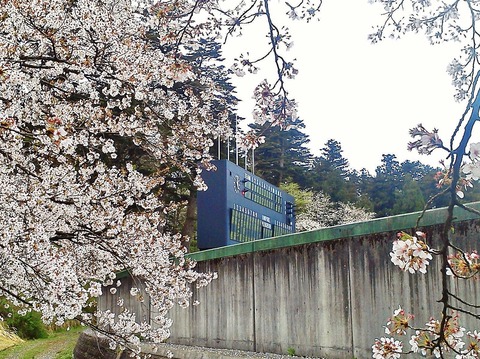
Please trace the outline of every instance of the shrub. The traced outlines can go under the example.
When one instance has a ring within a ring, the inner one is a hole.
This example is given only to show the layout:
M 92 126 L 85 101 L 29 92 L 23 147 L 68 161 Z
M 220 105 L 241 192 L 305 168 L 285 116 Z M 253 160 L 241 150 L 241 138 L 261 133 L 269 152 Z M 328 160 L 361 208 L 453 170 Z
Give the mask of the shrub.
M 0 315 L 10 330 L 14 331 L 21 339 L 35 339 L 48 337 L 48 333 L 39 313 L 37 312 L 29 312 L 24 315 L 18 313 L 18 309 L 13 306 L 4 299 L 0 299 Z

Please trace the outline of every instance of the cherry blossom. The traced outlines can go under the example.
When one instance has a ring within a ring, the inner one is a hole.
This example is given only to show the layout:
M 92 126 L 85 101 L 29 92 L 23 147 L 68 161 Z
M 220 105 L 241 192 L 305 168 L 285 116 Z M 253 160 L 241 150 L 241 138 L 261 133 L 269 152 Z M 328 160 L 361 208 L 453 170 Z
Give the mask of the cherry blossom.
M 32 310 L 41 312 L 44 322 L 59 325 L 70 319 L 77 319 L 114 339 L 111 343 L 137 351 L 139 338 L 159 343 L 169 336 L 168 310 L 174 305 L 189 306 L 192 285 L 205 286 L 214 278 L 214 274 L 195 272 L 195 263 L 186 258 L 181 236 L 165 230 L 166 216 L 175 205 L 165 202 L 163 191 L 171 167 L 195 180 L 201 163 L 209 161 L 210 140 L 227 129 L 228 105 L 215 95 L 223 91 L 213 79 L 205 76 L 182 56 L 179 38 L 169 36 L 182 32 L 182 46 L 198 44 L 202 24 L 188 26 L 188 16 L 195 4 L 181 0 L 174 9 L 155 2 L 105 1 L 31 0 L 25 1 L 2 1 L 0 26 L 0 204 L 2 215 L 0 222 L 0 294 L 21 308 L 21 312 Z M 107 290 L 113 295 L 118 295 L 117 273 L 125 271 L 142 284 L 142 292 L 132 289 L 132 296 L 141 303 L 147 294 L 158 313 L 155 323 L 137 322 L 134 314 L 125 308 L 123 298 L 117 298 L 119 314 L 94 308 L 95 299 Z
M 420 353 L 424 356 L 431 354 L 438 358 L 442 357 L 442 353 L 453 351 L 459 353 L 465 345 L 462 339 L 465 334 L 465 328 L 459 326 L 458 321 L 458 315 L 454 315 L 447 320 L 445 328 L 443 330 L 444 336 L 444 340 L 440 342 L 440 345 L 436 344 L 438 341 L 440 330 L 440 321 L 432 318 L 426 324 L 426 330 L 417 330 L 415 334 L 411 338 L 409 342 L 414 353 Z
M 256 123 L 261 125 L 267 122 L 271 122 L 276 125 L 283 127 L 289 118 L 297 118 L 296 109 L 296 105 L 295 101 L 287 99 L 286 97 L 278 97 L 276 93 L 274 93 L 271 85 L 265 80 L 255 88 L 253 99 L 255 99 L 255 107 L 253 113 L 253 117 Z
M 466 179 L 469 180 L 478 181 L 480 178 L 480 143 L 470 143 L 469 159 L 472 161 L 469 163 L 467 163 L 462 166 L 462 172 L 466 175 Z
M 182 0 L 173 2 L 116 0 L 0 0 L 0 205 L 2 215 L 0 222 L 0 295 L 20 307 L 21 312 L 32 310 L 41 312 L 44 322 L 60 325 L 67 320 L 76 319 L 111 338 L 111 347 L 129 348 L 138 354 L 139 339 L 160 342 L 169 336 L 168 310 L 175 305 L 190 306 L 192 286 L 203 287 L 216 277 L 214 273 L 197 273 L 194 262 L 186 258 L 182 236 L 168 231 L 167 217 L 181 204 L 170 202 L 167 195 L 171 179 L 179 176 L 194 187 L 205 189 L 199 173 L 210 166 L 212 139 L 231 136 L 230 119 L 234 104 L 229 102 L 228 72 L 217 58 L 205 56 L 209 41 L 230 36 L 239 25 L 265 12 L 268 2 L 259 2 L 263 10 L 258 13 L 242 0 L 237 3 Z M 127 272 L 135 281 L 130 298 L 142 304 L 147 295 L 157 315 L 153 323 L 142 322 L 125 306 L 126 300 L 119 295 L 123 280 L 116 275 Z M 294 114 L 294 102 L 277 89 L 262 100 L 258 120 L 273 120 Z M 114 297 L 119 308 L 108 310 L 95 309 L 95 299 L 107 291 Z M 318 10 L 311 0 L 289 8 L 309 20 Z M 291 41 L 285 32 L 271 45 L 286 48 Z M 277 76 L 292 76 L 295 71 L 289 60 Z M 273 117 L 269 111 L 279 110 Z
M 305 195 L 309 198 L 304 211 L 298 213 L 296 217 L 296 231 L 308 231 L 338 225 L 346 224 L 371 220 L 375 214 L 362 208 L 358 208 L 348 203 L 344 203 L 340 202 L 336 203 L 327 195 L 321 192 L 316 192 L 306 191 Z
M 415 353 L 424 356 L 433 356 L 437 358 L 445 357 L 446 353 L 453 353 L 457 359 L 464 358 L 476 358 L 479 352 L 479 341 L 480 337 L 476 331 L 472 332 L 468 331 L 459 325 L 459 315 L 455 312 L 450 312 L 446 317 L 444 323 L 433 318 L 428 321 L 423 329 L 414 328 L 410 323 L 414 318 L 413 314 L 408 314 L 400 307 L 393 312 L 393 316 L 388 320 L 385 333 L 394 336 L 402 336 L 409 335 L 410 351 L 403 352 L 403 343 L 393 337 L 376 339 L 375 343 L 372 347 L 373 358 L 397 358 L 401 355 Z M 412 330 L 413 334 L 408 333 Z M 463 342 L 465 338 L 467 343 Z
M 374 345 L 372 346 L 373 358 L 376 359 L 396 359 L 400 358 L 402 354 L 403 344 L 401 341 L 396 340 L 393 338 L 385 338 L 383 337 L 379 339 L 376 339 Z
M 415 149 L 422 154 L 428 154 L 439 148 L 446 152 L 445 159 L 449 163 L 442 162 L 443 168 L 435 177 L 439 191 L 433 198 L 444 197 L 448 198 L 447 214 L 443 225 L 445 230 L 438 235 L 439 249 L 431 249 L 426 245 L 424 236 L 411 236 L 401 233 L 395 243 L 391 254 L 393 262 L 403 270 L 425 273 L 432 254 L 438 255 L 441 271 L 440 290 L 442 294 L 438 301 L 442 307 L 442 318 L 438 320 L 432 318 L 423 329 L 415 329 L 415 333 L 410 340 L 412 352 L 425 356 L 465 358 L 478 358 L 478 333 L 474 331 L 465 334 L 466 330 L 458 325 L 458 315 L 450 313 L 455 309 L 474 320 L 479 319 L 476 303 L 470 303 L 457 296 L 452 289 L 448 275 L 453 275 L 461 279 L 478 278 L 478 255 L 475 251 L 469 252 L 459 247 L 454 241 L 454 223 L 456 209 L 478 214 L 477 210 L 459 201 L 465 197 L 465 192 L 474 186 L 474 182 L 480 180 L 480 143 L 473 142 L 474 128 L 479 120 L 480 97 L 478 59 L 478 45 L 480 38 L 480 33 L 477 25 L 480 13 L 478 1 L 405 0 L 373 0 L 369 2 L 378 6 L 383 17 L 369 38 L 373 43 L 389 38 L 398 39 L 409 33 L 423 33 L 432 44 L 439 44 L 450 41 L 458 42 L 460 50 L 447 67 L 447 71 L 451 78 L 456 91 L 454 98 L 458 101 L 466 100 L 465 109 L 459 118 L 448 145 L 441 141 L 437 130 L 429 131 L 420 124 L 409 132 L 416 139 L 407 146 L 410 150 Z M 419 220 L 424 216 L 422 211 Z
M 456 359 L 475 359 L 480 357 L 480 332 L 479 334 L 476 330 L 472 332 L 470 331 L 466 333 L 466 347 L 461 353 L 456 355 Z
M 385 334 L 392 334 L 405 335 L 406 331 L 409 327 L 409 322 L 415 317 L 411 314 L 406 314 L 405 310 L 400 307 L 393 312 L 393 316 L 389 319 L 385 328 Z
M 403 270 L 412 273 L 418 272 L 426 274 L 427 266 L 432 258 L 429 247 L 424 241 L 426 237 L 423 232 L 417 232 L 415 237 L 403 232 L 397 234 L 397 239 L 393 243 L 392 250 L 390 254 L 392 262 Z
M 419 139 L 415 141 L 408 144 L 408 150 L 416 149 L 421 154 L 430 154 L 434 150 L 438 148 L 442 148 L 443 146 L 442 140 L 439 137 L 437 128 L 430 132 L 420 123 L 418 126 L 410 130 L 410 134 L 413 138 L 420 137 Z
M 384 19 L 368 37 L 374 44 L 386 38 L 398 39 L 409 33 L 423 33 L 427 39 L 433 46 L 447 42 L 457 42 L 461 50 L 457 56 L 453 58 L 447 68 L 447 72 L 451 76 L 453 85 L 456 89 L 455 99 L 463 100 L 469 96 L 473 80 L 476 74 L 478 33 L 476 27 L 476 22 L 480 9 L 475 1 L 458 2 L 454 0 L 450 1 L 432 0 L 414 0 L 410 1 L 398 0 L 370 0 L 370 3 L 379 5 Z
M 447 274 L 465 278 L 471 278 L 475 277 L 478 278 L 478 274 L 480 270 L 480 256 L 476 250 L 470 252 L 464 252 L 460 253 L 458 252 L 452 255 L 448 256 L 448 262 L 449 266 L 447 269 Z

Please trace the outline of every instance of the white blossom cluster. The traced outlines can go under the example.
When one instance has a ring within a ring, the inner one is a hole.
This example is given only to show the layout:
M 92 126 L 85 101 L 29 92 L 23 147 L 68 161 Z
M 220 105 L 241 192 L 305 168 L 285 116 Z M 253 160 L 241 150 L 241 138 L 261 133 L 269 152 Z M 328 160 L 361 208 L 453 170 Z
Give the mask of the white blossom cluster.
M 404 232 L 400 232 L 393 244 L 391 254 L 390 252 L 391 261 L 402 270 L 412 273 L 418 272 L 422 273 L 426 273 L 429 262 L 432 258 L 429 246 L 424 242 L 425 238 L 425 234 L 422 232 L 417 232 L 416 236 L 412 236 Z
M 463 327 L 459 325 L 459 315 L 455 313 L 451 313 L 444 326 L 442 339 L 440 335 L 441 322 L 433 318 L 426 323 L 424 329 L 415 329 L 410 325 L 410 321 L 415 317 L 411 314 L 407 314 L 400 306 L 389 320 L 385 331 L 386 334 L 402 336 L 408 335 L 406 330 L 413 330 L 414 334 L 409 336 L 410 352 L 403 352 L 404 345 L 402 341 L 392 337 L 384 337 L 377 339 L 372 347 L 372 354 L 374 359 L 400 358 L 402 355 L 414 353 L 427 357 L 443 358 L 450 354 L 457 359 L 470 359 L 479 358 L 480 354 L 480 334 L 476 331 L 468 331 Z
M 477 21 L 480 16 L 480 5 L 478 1 L 438 0 L 370 0 L 371 3 L 378 3 L 381 7 L 383 18 L 379 25 L 369 37 L 371 41 L 375 43 L 387 37 L 397 39 L 409 32 L 418 33 L 424 33 L 431 44 L 439 44 L 445 42 L 454 42 L 459 44 L 459 53 L 446 68 L 452 79 L 452 83 L 457 90 L 455 96 L 456 100 L 463 100 L 469 96 L 472 83 L 476 74 L 476 64 L 478 64 L 478 48 L 479 32 L 477 26 Z
M 197 164 L 209 160 L 208 151 L 216 134 L 225 130 L 227 114 L 215 96 L 220 91 L 213 80 L 204 76 L 180 55 L 182 45 L 195 45 L 209 23 L 190 23 L 188 15 L 197 10 L 195 1 L 168 2 L 115 0 L 4 0 L 0 9 L 0 184 L 0 294 L 25 310 L 41 311 L 44 322 L 59 324 L 72 318 L 113 331 L 110 336 L 123 346 L 137 345 L 139 338 L 159 342 L 168 337 L 167 310 L 176 304 L 189 305 L 192 283 L 202 286 L 210 282 L 214 275 L 197 273 L 192 263 L 185 259 L 180 236 L 162 231 L 169 205 L 162 200 L 162 186 L 172 168 L 191 177 L 195 184 L 201 185 Z M 100 296 L 105 287 L 115 283 L 116 273 L 126 270 L 145 283 L 145 289 L 158 313 L 156 330 L 146 323 L 135 323 L 135 315 L 125 310 L 119 317 L 110 312 L 90 312 L 91 299 Z M 152 163 L 148 174 L 140 170 L 121 153 L 126 146 L 146 154 Z
M 479 253 L 475 250 L 471 251 L 473 252 L 458 251 L 455 253 L 448 256 L 448 266 L 446 269 L 446 274 L 451 276 L 455 276 L 460 278 L 471 279 L 477 279 L 480 269 L 480 257 Z
M 369 0 L 381 7 L 382 19 L 369 38 L 374 43 L 388 37 L 397 39 L 409 32 L 425 34 L 432 45 L 450 41 L 458 42 L 460 50 L 447 68 L 456 91 L 455 100 L 469 99 L 467 108 L 450 140 L 450 148 L 446 147 L 439 137 L 436 129 L 429 131 L 420 124 L 409 132 L 416 140 L 409 143 L 409 150 L 415 149 L 422 154 L 429 154 L 438 148 L 447 151 L 451 163 L 448 167 L 442 162 L 444 169 L 435 175 L 438 188 L 447 187 L 442 193 L 452 195 L 448 212 L 451 219 L 454 206 L 463 206 L 458 200 L 464 198 L 464 192 L 473 187 L 473 182 L 480 179 L 480 143 L 470 143 L 470 148 L 467 152 L 474 124 L 478 119 L 478 81 L 480 77 L 477 67 L 479 62 L 478 45 L 480 33 L 477 24 L 480 17 L 480 1 L 438 0 Z M 478 319 L 473 304 L 466 303 L 449 292 L 444 276 L 443 293 L 447 293 L 441 300 L 444 309 L 442 321 L 431 319 L 424 330 L 416 330 L 410 341 L 411 351 L 405 354 L 418 353 L 424 356 L 464 358 L 478 358 L 480 352 L 478 331 L 468 332 L 458 325 L 458 316 L 446 314 L 446 309 L 453 309 L 451 302 L 453 297 L 472 309 L 473 313 L 461 308 L 457 310 Z M 425 235 L 419 231 L 414 237 L 402 232 L 394 243 L 392 252 L 390 254 L 392 261 L 404 271 L 425 273 L 433 254 L 441 254 L 442 250 L 436 251 L 429 248 L 425 241 Z M 448 235 L 441 239 L 446 247 L 454 248 L 455 253 L 447 255 L 442 262 L 442 276 L 452 275 L 458 278 L 469 279 L 477 279 L 480 266 L 478 253 L 464 251 L 454 245 Z M 471 116 L 464 128 L 464 133 L 459 145 L 454 143 L 466 117 Z M 380 349 L 373 348 L 374 355 L 380 353 Z M 463 162 L 468 155 L 470 161 Z
M 330 197 L 322 192 L 315 192 L 317 193 L 312 193 L 311 198 L 303 212 L 298 214 L 296 220 L 296 227 L 298 231 L 305 231 L 314 230 L 331 226 L 351 223 L 371 220 L 374 216 L 374 213 L 366 211 L 365 209 L 356 207 L 351 204 L 342 202 L 336 203 L 332 201 Z
M 382 337 L 382 338 L 376 340 L 374 345 L 372 347 L 372 357 L 375 359 L 397 359 L 401 357 L 403 348 L 403 343 L 400 341 L 393 338 L 386 338 Z
M 442 357 L 442 354 L 452 351 L 456 352 L 460 352 L 465 345 L 462 338 L 465 334 L 465 328 L 458 325 L 458 316 L 455 316 L 450 319 L 444 331 L 444 341 L 438 346 L 434 346 L 433 343 L 438 340 L 439 334 L 440 322 L 432 317 L 425 325 L 425 330 L 416 330 L 414 335 L 412 335 L 409 341 L 413 352 L 422 354 L 423 356 L 432 355 L 438 358 Z M 464 358 L 463 354 L 458 354 L 455 358 L 460 359 Z
M 260 125 L 270 122 L 275 125 L 282 126 L 280 127 L 287 125 L 288 119 L 297 118 L 297 106 L 294 100 L 290 100 L 285 97 L 279 97 L 277 93 L 275 93 L 272 86 L 265 80 L 264 80 L 255 88 L 253 98 L 255 101 L 255 107 L 253 113 L 253 120 Z
M 471 161 L 470 163 L 467 163 L 462 166 L 462 171 L 465 175 L 466 179 L 469 181 L 478 181 L 480 178 L 480 143 L 470 143 L 470 149 L 468 155 Z

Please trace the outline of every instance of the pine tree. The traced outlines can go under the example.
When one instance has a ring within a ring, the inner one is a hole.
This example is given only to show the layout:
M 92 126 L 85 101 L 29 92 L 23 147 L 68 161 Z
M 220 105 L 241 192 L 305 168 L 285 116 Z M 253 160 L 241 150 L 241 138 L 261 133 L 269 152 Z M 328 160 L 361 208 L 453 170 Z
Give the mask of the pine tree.
M 392 212 L 394 214 L 408 213 L 423 210 L 425 205 L 425 200 L 418 181 L 414 180 L 410 173 L 405 174 L 404 183 L 401 189 L 397 190 L 395 194 L 395 203 L 393 207 Z
M 314 164 L 314 168 L 311 174 L 311 187 L 316 191 L 321 191 L 328 195 L 336 202 L 357 202 L 357 193 L 354 182 L 350 181 L 351 172 L 349 168 L 348 160 L 343 157 L 341 145 L 338 141 L 331 139 L 327 141 L 320 157 L 315 158 Z
M 262 126 L 254 125 L 249 126 L 257 132 L 266 137 L 265 143 L 261 144 L 255 151 L 255 174 L 263 178 L 274 185 L 278 186 L 288 180 L 298 183 L 301 187 L 305 187 L 307 183 L 306 175 L 308 170 L 311 166 L 312 159 L 312 155 L 306 145 L 309 141 L 308 136 L 301 131 L 306 127 L 301 119 L 298 118 L 290 120 L 286 127 L 282 128 L 275 126 L 266 125 Z
M 402 188 L 404 177 L 401 165 L 393 154 L 384 154 L 382 157 L 382 164 L 376 168 L 376 176 L 373 181 L 373 185 L 370 190 L 369 194 L 374 204 L 374 210 L 379 217 L 388 216 L 394 214 L 393 209 L 395 202 L 395 194 Z
M 343 157 L 341 145 L 337 140 L 329 139 L 322 150 L 322 154 L 319 160 L 324 167 L 328 170 L 335 170 L 344 178 L 348 177 L 349 171 L 349 164 L 347 159 Z

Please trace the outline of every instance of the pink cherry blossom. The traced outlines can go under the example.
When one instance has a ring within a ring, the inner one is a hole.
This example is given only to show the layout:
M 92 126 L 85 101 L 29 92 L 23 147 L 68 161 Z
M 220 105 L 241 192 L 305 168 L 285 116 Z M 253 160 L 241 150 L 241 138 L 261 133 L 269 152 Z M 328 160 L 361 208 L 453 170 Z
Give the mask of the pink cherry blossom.
M 390 253 L 391 261 L 401 269 L 413 273 L 417 272 L 426 273 L 427 266 L 432 258 L 428 244 L 416 237 L 425 238 L 425 235 L 421 232 L 417 232 L 417 236 L 411 236 L 404 232 L 400 232 L 393 244 L 392 250 Z
M 401 357 L 403 347 L 403 343 L 393 338 L 385 338 L 383 337 L 379 339 L 376 339 L 374 344 L 372 347 L 373 359 L 397 359 Z

